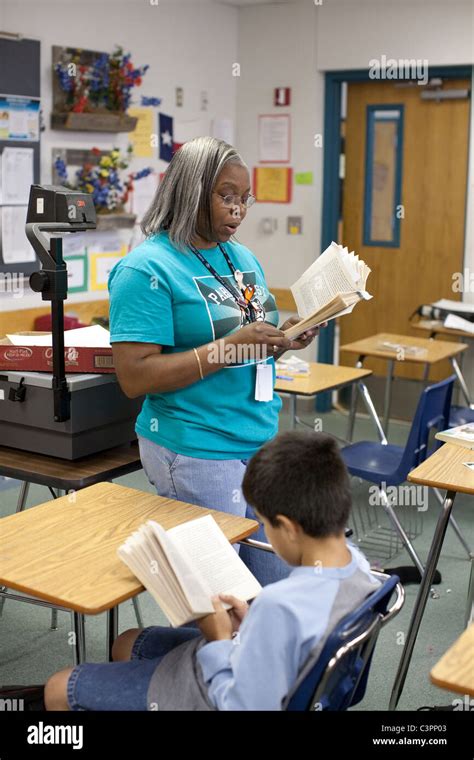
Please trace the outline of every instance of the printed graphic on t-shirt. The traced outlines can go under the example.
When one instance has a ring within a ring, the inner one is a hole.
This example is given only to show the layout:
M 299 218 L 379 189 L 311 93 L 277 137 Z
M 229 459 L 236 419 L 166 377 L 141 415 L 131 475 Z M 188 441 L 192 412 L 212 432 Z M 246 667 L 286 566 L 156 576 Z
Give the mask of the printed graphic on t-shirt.
M 230 292 L 211 275 L 193 278 L 200 294 L 206 305 L 214 340 L 224 336 L 238 329 L 250 321 L 245 312 L 238 304 Z M 256 321 L 264 321 L 276 325 L 278 320 L 278 314 L 275 301 L 273 297 L 266 288 L 257 282 L 255 271 L 244 271 L 243 276 L 243 286 L 254 286 L 254 292 L 251 302 L 254 307 L 256 315 Z M 235 278 L 230 275 L 222 278 L 228 282 L 230 286 L 236 288 Z

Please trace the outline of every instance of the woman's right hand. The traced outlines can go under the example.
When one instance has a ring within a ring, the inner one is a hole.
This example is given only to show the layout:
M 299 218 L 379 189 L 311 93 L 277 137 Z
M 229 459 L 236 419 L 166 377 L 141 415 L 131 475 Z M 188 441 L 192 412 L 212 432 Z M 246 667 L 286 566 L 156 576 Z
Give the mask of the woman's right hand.
M 242 345 L 257 345 L 276 346 L 280 349 L 284 350 L 290 346 L 291 340 L 287 338 L 282 330 L 266 322 L 259 321 L 247 324 L 234 333 L 225 337 L 225 341 L 226 345 L 230 343 L 237 346 Z

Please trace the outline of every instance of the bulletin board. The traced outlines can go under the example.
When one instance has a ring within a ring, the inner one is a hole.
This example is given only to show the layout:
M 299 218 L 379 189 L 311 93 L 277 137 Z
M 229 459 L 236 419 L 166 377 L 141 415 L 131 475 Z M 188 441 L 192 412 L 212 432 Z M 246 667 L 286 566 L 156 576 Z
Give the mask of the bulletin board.
M 17 38 L 0 38 L 0 103 L 6 101 L 10 98 L 25 98 L 25 105 L 29 101 L 33 111 L 40 109 L 40 40 Z M 4 128 L 8 120 L 2 118 L 8 111 L 0 108 L 0 162 L 5 148 L 13 148 L 32 149 L 33 176 L 33 183 L 40 183 L 40 134 L 39 127 L 34 139 L 28 139 L 28 132 L 25 139 L 4 139 L 8 133 L 8 128 Z M 36 256 L 30 261 L 23 261 L 18 260 L 11 263 L 5 263 L 2 242 L 5 231 L 2 227 L 2 219 L 9 220 L 18 219 L 20 214 L 19 210 L 20 206 L 13 212 L 13 205 L 3 203 L 3 196 L 0 206 L 0 273 L 13 272 L 17 273 L 22 272 L 26 277 L 38 269 L 38 261 Z M 32 250 L 25 233 L 24 240 L 24 252 Z M 8 206 L 9 211 L 4 212 L 1 206 Z M 23 225 L 26 220 L 26 212 L 22 217 Z

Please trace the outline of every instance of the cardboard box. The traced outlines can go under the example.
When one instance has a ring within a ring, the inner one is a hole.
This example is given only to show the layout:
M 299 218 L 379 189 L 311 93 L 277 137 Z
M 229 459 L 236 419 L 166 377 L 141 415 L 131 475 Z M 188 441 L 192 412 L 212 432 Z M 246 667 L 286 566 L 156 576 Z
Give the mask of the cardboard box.
M 52 347 L 48 346 L 14 346 L 5 335 L 0 340 L 0 370 L 52 372 L 53 368 Z M 76 347 L 65 347 L 64 352 L 66 373 L 114 373 L 113 357 L 111 348 Z M 24 331 L 17 334 L 24 335 L 43 335 L 48 334 L 43 332 L 28 332 Z

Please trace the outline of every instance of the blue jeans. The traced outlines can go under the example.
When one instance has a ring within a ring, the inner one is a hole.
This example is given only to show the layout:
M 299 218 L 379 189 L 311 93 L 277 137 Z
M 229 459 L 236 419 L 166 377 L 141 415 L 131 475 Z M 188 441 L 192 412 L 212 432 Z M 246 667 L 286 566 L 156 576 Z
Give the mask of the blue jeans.
M 174 648 L 188 640 L 201 635 L 199 630 L 184 627 L 176 628 L 154 626 L 143 629 L 138 636 L 132 649 L 130 661 L 107 663 L 86 663 L 75 666 L 68 680 L 67 691 L 69 707 L 74 711 L 144 711 L 153 709 L 153 705 L 148 705 L 147 696 L 150 681 L 156 668 L 163 657 Z
M 149 481 L 161 496 L 255 520 L 255 515 L 250 505 L 245 501 L 241 488 L 247 460 L 217 460 L 196 458 L 178 454 L 139 435 L 138 439 L 142 464 Z M 287 577 L 291 568 L 276 555 L 257 549 L 242 545 L 239 552 L 242 559 L 262 586 L 272 583 Z M 263 527 L 250 536 L 257 540 L 267 542 Z

